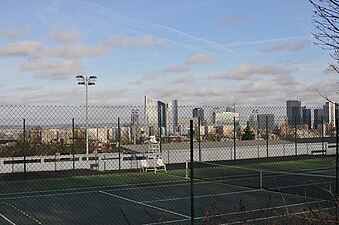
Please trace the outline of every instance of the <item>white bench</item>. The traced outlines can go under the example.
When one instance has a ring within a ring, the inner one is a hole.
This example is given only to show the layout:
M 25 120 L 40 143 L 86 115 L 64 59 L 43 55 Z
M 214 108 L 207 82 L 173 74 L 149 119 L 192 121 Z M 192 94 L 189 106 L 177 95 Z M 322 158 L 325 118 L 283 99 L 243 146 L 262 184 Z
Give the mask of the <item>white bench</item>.
M 158 158 L 157 160 L 156 158 L 152 165 L 149 164 L 149 160 L 143 159 L 144 160 L 140 160 L 140 166 L 141 172 L 154 171 L 156 173 L 158 171 L 163 171 L 167 172 L 166 167 L 166 166 L 161 158 Z

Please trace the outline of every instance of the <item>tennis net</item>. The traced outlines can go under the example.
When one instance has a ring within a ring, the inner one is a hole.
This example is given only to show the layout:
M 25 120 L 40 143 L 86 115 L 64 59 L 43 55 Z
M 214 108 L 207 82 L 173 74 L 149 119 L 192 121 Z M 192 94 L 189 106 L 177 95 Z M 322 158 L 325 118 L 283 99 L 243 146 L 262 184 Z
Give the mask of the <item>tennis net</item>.
M 211 162 L 194 161 L 193 166 L 194 172 L 193 177 L 195 181 L 199 181 L 199 180 L 245 187 L 256 188 L 302 196 L 329 200 L 333 199 L 336 181 L 336 177 L 328 174 L 332 174 L 332 169 L 318 169 L 302 171 L 289 172 L 283 171 L 273 171 L 249 168 L 239 165 L 228 165 Z M 190 170 L 192 167 L 187 161 L 186 166 L 186 178 L 190 178 Z

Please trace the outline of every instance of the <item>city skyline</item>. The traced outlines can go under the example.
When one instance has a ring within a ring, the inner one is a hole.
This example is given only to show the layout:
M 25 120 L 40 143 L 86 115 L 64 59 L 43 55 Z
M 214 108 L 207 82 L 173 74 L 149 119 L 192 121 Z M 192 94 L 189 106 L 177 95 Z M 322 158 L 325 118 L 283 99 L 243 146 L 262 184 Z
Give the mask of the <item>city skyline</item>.
M 337 101 L 337 74 L 326 69 L 331 59 L 327 52 L 314 45 L 310 32 L 315 29 L 311 22 L 313 10 L 312 5 L 307 1 L 277 1 L 261 0 L 249 1 L 213 0 L 160 2 L 156 1 L 125 1 L 118 4 L 111 1 L 41 1 L 3 0 L 0 12 L 0 71 L 2 79 L 0 86 L 0 104 L 21 105 L 85 105 L 85 87 L 78 86 L 75 77 L 78 73 L 87 76 L 94 75 L 98 77 L 96 85 L 89 88 L 89 105 L 142 105 L 141 95 L 149 95 L 167 102 L 177 98 L 181 105 L 229 105 L 234 103 L 239 106 L 284 106 L 286 99 L 300 99 L 306 106 L 320 106 L 325 100 L 317 93 L 316 88 L 333 100 Z

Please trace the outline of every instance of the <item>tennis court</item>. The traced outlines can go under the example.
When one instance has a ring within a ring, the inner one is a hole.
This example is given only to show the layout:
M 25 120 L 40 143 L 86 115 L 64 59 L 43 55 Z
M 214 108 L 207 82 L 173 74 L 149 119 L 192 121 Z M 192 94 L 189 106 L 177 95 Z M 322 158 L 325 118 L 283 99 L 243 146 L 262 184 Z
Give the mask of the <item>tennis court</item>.
M 167 173 L 163 172 L 153 173 L 154 172 L 143 173 L 135 171 L 122 173 L 108 173 L 85 176 L 73 176 L 60 178 L 7 180 L 1 182 L 0 207 L 0 224 L 7 224 L 152 224 L 191 224 L 191 188 L 188 168 L 181 164 L 178 168 L 170 169 Z M 285 221 L 294 216 L 303 216 L 321 210 L 324 217 L 329 216 L 335 211 L 333 202 L 329 193 L 324 191 L 324 187 L 333 188 L 335 183 L 333 157 L 325 157 L 304 160 L 264 163 L 259 162 L 233 165 L 219 163 L 204 163 L 201 167 L 197 161 L 194 170 L 194 197 L 195 221 L 199 224 L 216 224 L 220 223 L 241 224 L 246 222 L 257 223 L 264 221 Z

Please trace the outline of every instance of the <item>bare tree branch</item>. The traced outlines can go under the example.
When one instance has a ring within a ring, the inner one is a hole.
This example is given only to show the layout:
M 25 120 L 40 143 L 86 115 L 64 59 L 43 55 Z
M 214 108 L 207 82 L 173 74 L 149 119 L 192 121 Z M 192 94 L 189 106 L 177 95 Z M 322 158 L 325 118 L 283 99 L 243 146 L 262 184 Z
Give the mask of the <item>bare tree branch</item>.
M 315 32 L 311 32 L 315 40 L 314 44 L 318 45 L 320 47 L 325 50 L 331 51 L 333 52 L 328 55 L 336 61 L 330 63 L 330 67 L 339 74 L 339 12 L 339 0 L 309 0 L 315 9 L 312 22 L 315 27 L 317 31 Z M 319 95 L 321 93 L 318 91 Z
M 322 97 L 327 100 L 327 101 L 335 104 L 335 102 L 329 99 L 326 94 L 323 94 L 316 88 L 317 93 Z

